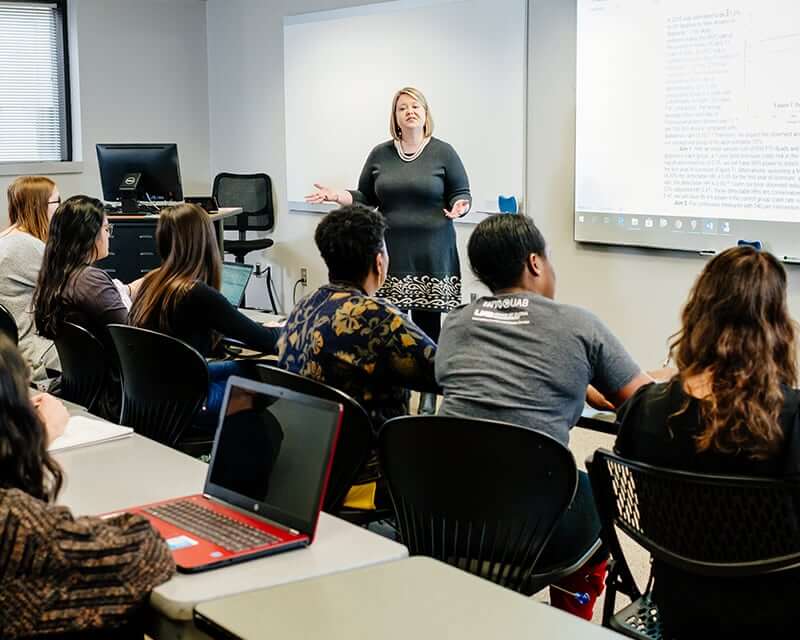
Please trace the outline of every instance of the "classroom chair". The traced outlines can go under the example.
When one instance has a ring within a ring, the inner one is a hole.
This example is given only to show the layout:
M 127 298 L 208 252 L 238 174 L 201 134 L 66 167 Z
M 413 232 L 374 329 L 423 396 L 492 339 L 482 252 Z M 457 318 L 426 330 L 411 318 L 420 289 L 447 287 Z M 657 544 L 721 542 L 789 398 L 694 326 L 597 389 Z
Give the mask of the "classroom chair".
M 367 460 L 376 443 L 370 418 L 360 404 L 347 394 L 332 387 L 319 382 L 269 365 L 259 364 L 257 368 L 257 378 L 262 382 L 342 404 L 344 411 L 340 435 L 337 444 L 323 509 L 355 524 L 364 525 L 393 517 L 391 509 L 362 510 L 343 507 L 342 502 Z
M 209 377 L 206 360 L 197 350 L 176 338 L 153 331 L 125 325 L 111 324 L 108 328 L 119 358 L 121 373 L 123 393 L 120 423 L 133 428 L 137 433 L 173 448 L 178 448 L 182 437 L 190 426 L 202 407 L 208 393 Z
M 592 557 L 599 547 L 599 540 L 577 560 L 541 571 L 537 565 L 540 556 L 557 524 L 573 500 L 578 484 L 578 473 L 573 456 L 567 448 L 552 437 L 536 430 L 497 421 L 437 416 L 411 416 L 391 419 L 384 424 L 379 434 L 380 459 L 397 517 L 401 538 L 411 554 L 432 557 L 526 595 L 530 595 L 576 571 Z
M 12 340 L 14 344 L 18 344 L 18 328 L 15 319 L 9 310 L 4 305 L 0 304 L 0 332 L 5 334 Z
M 602 538 L 611 555 L 602 624 L 628 636 L 644 640 L 661 640 L 662 632 L 657 603 L 653 601 L 649 584 L 644 593 L 637 586 L 622 550 L 616 527 L 649 552 L 652 558 L 696 576 L 753 577 L 800 567 L 800 525 L 798 520 L 800 501 L 800 484 L 783 480 L 693 473 L 662 468 L 629 460 L 604 449 L 599 449 L 585 461 L 602 524 Z M 614 613 L 617 592 L 631 598 L 631 604 Z
M 116 366 L 113 356 L 93 334 L 79 325 L 69 322 L 63 322 L 54 341 L 58 353 L 61 366 L 61 375 L 57 387 L 56 396 L 83 406 L 91 413 L 97 413 L 101 392 L 110 388 L 111 372 Z M 117 420 L 119 416 L 103 416 L 109 419 Z
M 247 174 L 223 173 L 216 174 L 213 184 L 212 193 L 219 207 L 241 207 L 244 211 L 236 216 L 224 219 L 223 224 L 224 230 L 234 230 L 238 232 L 238 240 L 226 240 L 224 244 L 225 252 L 233 255 L 237 263 L 244 263 L 246 254 L 256 251 L 262 251 L 272 246 L 275 242 L 270 238 L 247 239 L 247 231 L 270 231 L 274 226 L 274 212 L 271 180 L 269 176 L 263 173 Z M 272 290 L 271 269 L 267 267 L 266 284 L 272 310 L 278 312 Z

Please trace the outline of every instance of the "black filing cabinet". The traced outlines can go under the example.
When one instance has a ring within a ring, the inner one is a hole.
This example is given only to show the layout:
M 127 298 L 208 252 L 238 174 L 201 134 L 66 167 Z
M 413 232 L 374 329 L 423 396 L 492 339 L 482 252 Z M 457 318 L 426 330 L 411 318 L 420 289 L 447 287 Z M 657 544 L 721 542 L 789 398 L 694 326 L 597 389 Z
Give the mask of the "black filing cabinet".
M 113 226 L 113 236 L 110 240 L 108 257 L 97 263 L 99 267 L 105 269 L 113 278 L 117 278 L 124 283 L 129 283 L 139 278 L 160 265 L 160 260 L 156 246 L 155 237 L 157 218 L 144 218 L 133 220 L 128 219 L 124 220 L 109 217 L 109 221 Z

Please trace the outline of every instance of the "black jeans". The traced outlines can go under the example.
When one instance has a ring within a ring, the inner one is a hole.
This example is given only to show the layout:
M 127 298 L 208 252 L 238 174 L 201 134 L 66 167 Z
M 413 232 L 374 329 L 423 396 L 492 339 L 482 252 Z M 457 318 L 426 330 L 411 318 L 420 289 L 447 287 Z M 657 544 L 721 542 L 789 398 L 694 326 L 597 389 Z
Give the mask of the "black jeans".
M 579 471 L 578 487 L 572 503 L 557 525 L 547 545 L 540 556 L 536 571 L 543 572 L 549 567 L 577 561 L 599 538 L 601 527 L 588 475 L 584 471 Z M 607 556 L 607 551 L 602 546 L 589 562 L 598 562 Z

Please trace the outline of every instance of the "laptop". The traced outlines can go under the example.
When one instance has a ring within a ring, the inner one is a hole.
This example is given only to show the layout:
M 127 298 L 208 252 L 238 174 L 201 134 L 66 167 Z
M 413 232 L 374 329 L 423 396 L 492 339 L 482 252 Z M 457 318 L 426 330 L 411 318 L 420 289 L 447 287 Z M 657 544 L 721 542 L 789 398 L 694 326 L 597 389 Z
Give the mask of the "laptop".
M 145 516 L 167 541 L 179 571 L 186 573 L 197 572 L 310 545 L 313 540 L 326 489 L 342 417 L 342 405 L 278 387 L 233 376 L 228 380 L 203 494 L 171 499 L 125 510 Z
M 236 307 L 240 306 L 244 297 L 245 291 L 254 270 L 254 265 L 228 262 L 223 262 L 221 292 L 232 305 Z

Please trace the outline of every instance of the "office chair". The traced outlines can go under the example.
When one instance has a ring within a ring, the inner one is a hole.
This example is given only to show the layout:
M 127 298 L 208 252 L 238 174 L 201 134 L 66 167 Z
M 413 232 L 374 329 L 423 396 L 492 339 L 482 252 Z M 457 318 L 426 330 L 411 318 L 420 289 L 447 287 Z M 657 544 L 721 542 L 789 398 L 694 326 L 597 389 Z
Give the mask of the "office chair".
M 15 345 L 18 344 L 18 329 L 15 318 L 11 313 L 4 305 L 0 304 L 0 333 L 4 333 L 12 340 Z
M 256 368 L 256 377 L 262 382 L 342 404 L 344 411 L 341 430 L 336 449 L 323 508 L 327 512 L 338 516 L 355 524 L 364 525 L 393 516 L 391 509 L 362 510 L 344 507 L 342 503 L 350 488 L 363 468 L 376 444 L 370 418 L 360 404 L 347 394 L 323 383 L 269 365 L 259 364 Z
M 120 423 L 133 428 L 137 433 L 177 449 L 182 436 L 193 421 L 206 399 L 209 385 L 209 376 L 206 360 L 198 351 L 180 340 L 154 331 L 112 323 L 108 328 L 118 355 L 121 369 L 123 393 Z
M 271 180 L 269 176 L 263 173 L 249 174 L 223 173 L 216 175 L 213 183 L 212 194 L 220 207 L 241 207 L 244 211 L 239 215 L 223 220 L 223 229 L 238 231 L 238 239 L 224 242 L 225 252 L 234 255 L 236 263 L 244 263 L 246 254 L 255 251 L 261 251 L 274 245 L 272 238 L 247 239 L 247 231 L 270 231 L 274 226 L 274 213 Z M 278 311 L 272 291 L 271 268 L 267 267 L 266 281 L 268 294 L 273 311 Z
M 672 470 L 635 462 L 600 448 L 586 462 L 602 526 L 602 538 L 612 557 L 601 623 L 627 636 L 644 640 L 658 640 L 663 637 L 660 616 L 649 586 L 644 593 L 638 588 L 626 560 L 616 531 L 617 527 L 649 552 L 652 558 L 690 574 L 734 578 L 760 576 L 800 567 L 800 483 L 774 479 L 714 475 Z M 614 610 L 617 591 L 627 596 L 633 602 L 615 614 Z
M 89 330 L 70 322 L 62 322 L 54 341 L 61 365 L 61 375 L 57 389 L 57 396 L 85 407 L 91 413 L 97 413 L 101 391 L 105 389 L 111 392 L 111 381 L 116 379 L 118 387 L 118 376 L 111 376 L 115 364 L 106 347 Z M 119 415 L 103 415 L 106 419 L 117 420 Z M 116 400 L 119 401 L 119 390 L 116 388 Z M 119 405 L 115 402 L 117 410 Z
M 530 595 L 576 571 L 591 558 L 600 546 L 598 541 L 577 559 L 537 572 L 539 558 L 557 524 L 572 502 L 578 486 L 578 473 L 573 456 L 565 446 L 544 433 L 523 427 L 496 421 L 436 416 L 411 416 L 391 419 L 384 424 L 379 434 L 380 460 L 395 510 L 402 541 L 412 554 L 432 557 L 526 595 Z

